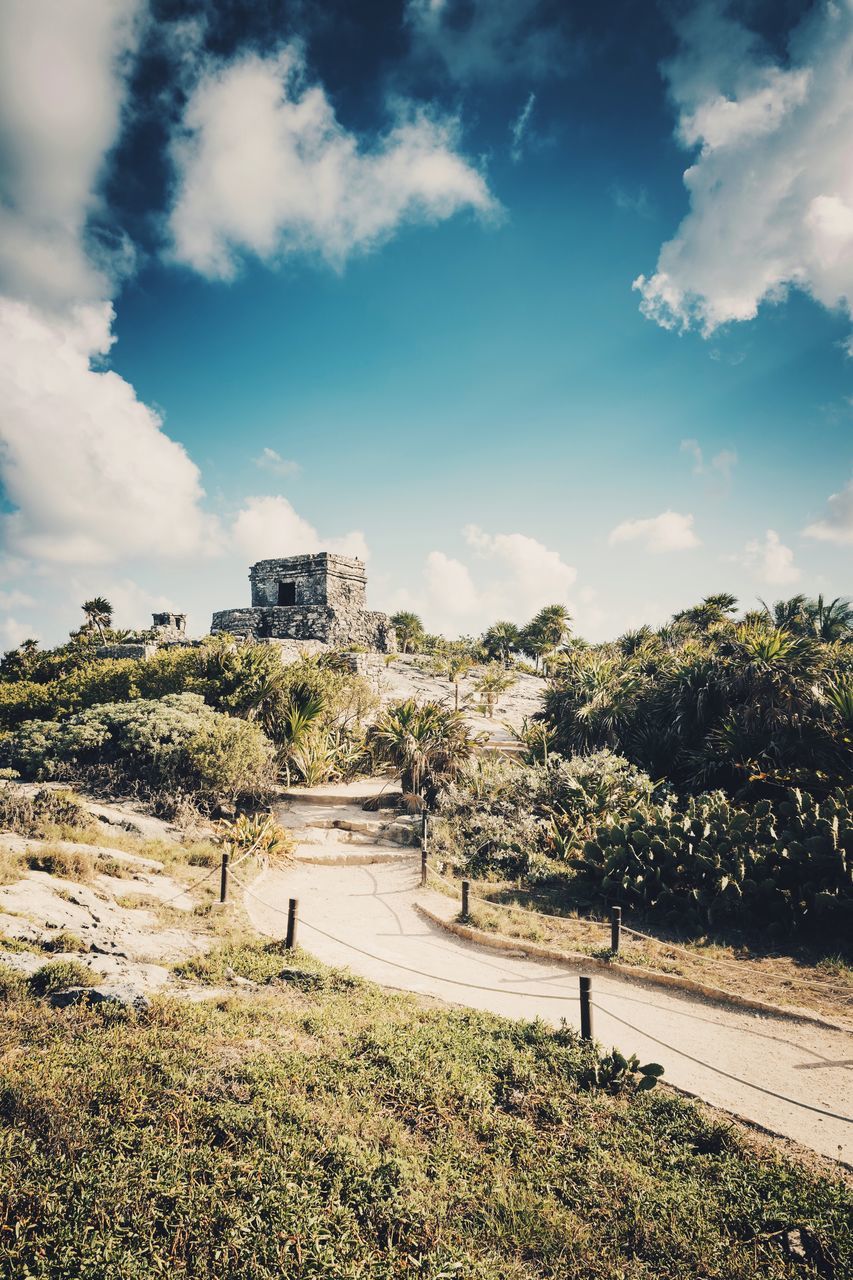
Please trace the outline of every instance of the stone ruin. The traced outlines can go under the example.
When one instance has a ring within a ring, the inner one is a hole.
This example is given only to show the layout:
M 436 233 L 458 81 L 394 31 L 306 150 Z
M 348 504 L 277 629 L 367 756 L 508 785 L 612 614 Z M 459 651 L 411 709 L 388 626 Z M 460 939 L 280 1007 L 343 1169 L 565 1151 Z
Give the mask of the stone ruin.
M 323 552 L 315 554 L 259 561 L 250 568 L 251 607 L 221 610 L 213 614 L 211 633 L 225 632 L 255 640 L 278 642 L 295 642 L 303 647 L 363 648 L 371 652 L 392 653 L 397 651 L 396 630 L 386 613 L 366 611 L 366 570 L 361 560 Z

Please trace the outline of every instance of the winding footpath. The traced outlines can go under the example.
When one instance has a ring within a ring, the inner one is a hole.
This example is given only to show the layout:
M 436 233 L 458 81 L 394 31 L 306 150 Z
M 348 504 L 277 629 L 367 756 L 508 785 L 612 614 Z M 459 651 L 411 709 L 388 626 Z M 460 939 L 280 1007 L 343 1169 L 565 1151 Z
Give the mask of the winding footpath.
M 419 903 L 446 917 L 447 898 L 419 887 L 419 854 L 373 815 L 375 835 L 352 795 L 338 794 L 325 808 L 297 801 L 279 816 L 297 831 L 299 861 L 290 868 L 266 871 L 243 892 L 246 909 L 257 931 L 275 937 L 284 936 L 289 898 L 299 899 L 299 944 L 318 958 L 384 985 L 511 1017 L 579 1024 L 578 976 L 584 965 L 545 962 L 487 948 L 451 934 L 417 912 Z M 601 1044 L 663 1064 L 667 1082 L 733 1114 L 800 1143 L 825 1156 L 853 1165 L 853 1036 L 847 1032 L 727 1006 L 689 994 L 593 971 L 594 1035 Z

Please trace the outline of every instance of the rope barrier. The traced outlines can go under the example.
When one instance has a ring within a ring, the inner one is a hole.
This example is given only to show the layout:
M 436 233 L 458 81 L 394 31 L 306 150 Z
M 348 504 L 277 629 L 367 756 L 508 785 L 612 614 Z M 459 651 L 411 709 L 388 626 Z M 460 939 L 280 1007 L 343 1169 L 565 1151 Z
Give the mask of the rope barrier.
M 160 906 L 164 906 L 174 901 L 178 898 L 187 895 L 191 889 L 194 889 L 205 883 L 212 875 L 221 869 L 217 866 L 210 868 L 207 874 L 193 884 L 187 886 L 168 898 L 158 900 Z
M 635 1026 L 595 1001 L 593 1006 L 604 1014 L 637 1034 L 701 1067 L 709 1070 L 725 1078 L 788 1104 L 844 1123 L 853 1124 L 853 1118 L 805 1103 L 778 1093 L 737 1076 L 691 1055 Z
M 654 944 L 664 949 L 679 952 L 689 958 L 720 968 L 724 968 L 737 972 L 742 976 L 744 961 L 734 961 L 712 957 L 684 946 L 661 939 L 634 929 L 622 923 L 621 931 Z M 784 986 L 788 983 L 827 995 L 836 995 L 853 1002 L 853 988 L 812 982 L 794 976 L 789 978 L 762 973 L 757 975 L 770 984 Z M 536 911 L 516 904 L 501 903 L 472 892 L 470 898 L 496 909 L 520 912 L 540 919 L 560 921 L 567 924 L 573 923 L 571 918 L 550 913 Z M 459 887 L 439 873 L 428 863 L 428 870 L 445 884 L 457 891 Z M 611 926 L 604 921 L 584 920 L 583 924 L 593 924 L 607 931 Z
M 507 988 L 495 988 L 428 973 L 375 954 L 331 934 L 301 918 L 300 925 L 310 929 L 331 941 L 365 957 L 426 979 L 469 989 L 505 995 L 513 995 L 529 998 L 531 993 Z M 264 902 L 235 876 L 234 878 L 244 891 L 264 908 L 286 917 L 287 912 L 270 903 Z M 535 998 L 574 1002 L 579 1001 L 579 996 L 545 993 Z
M 853 1118 L 826 1110 L 783 1095 L 735 1075 L 695 1057 L 643 1030 L 596 1002 L 593 1007 L 635 1033 L 699 1066 L 725 1078 L 792 1106 L 844 1123 L 853 1124 Z M 542 999 L 575 1002 L 580 1001 L 580 996 L 559 995 L 555 993 L 535 993 L 504 988 L 496 988 L 431 974 L 375 954 L 337 937 L 303 919 L 299 923 L 329 940 L 365 957 L 426 979 L 464 988 L 504 995 L 514 995 L 529 999 Z M 233 876 L 244 892 L 265 908 L 286 917 L 287 912 L 261 899 L 237 876 Z

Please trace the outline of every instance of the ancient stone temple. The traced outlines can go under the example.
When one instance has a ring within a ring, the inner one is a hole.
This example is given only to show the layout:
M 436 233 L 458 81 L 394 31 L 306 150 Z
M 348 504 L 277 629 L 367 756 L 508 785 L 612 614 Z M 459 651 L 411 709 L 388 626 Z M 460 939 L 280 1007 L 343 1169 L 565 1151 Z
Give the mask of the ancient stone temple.
M 224 632 L 261 640 L 311 642 L 343 649 L 354 647 L 387 653 L 397 651 L 395 628 L 386 614 L 366 610 L 366 572 L 362 561 L 324 552 L 316 554 L 261 561 L 252 566 L 249 575 L 251 587 L 251 607 L 222 610 L 213 614 L 211 633 Z

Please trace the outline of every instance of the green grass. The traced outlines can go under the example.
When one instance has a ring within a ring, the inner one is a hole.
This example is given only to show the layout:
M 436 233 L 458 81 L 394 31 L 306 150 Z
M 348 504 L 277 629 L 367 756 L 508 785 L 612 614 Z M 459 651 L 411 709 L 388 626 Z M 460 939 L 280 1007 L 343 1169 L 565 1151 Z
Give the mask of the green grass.
M 304 955 L 237 941 L 183 967 L 194 979 L 218 984 L 228 968 L 262 985 L 258 991 L 198 1004 L 158 999 L 146 1016 L 78 1007 L 55 1012 L 19 983 L 0 984 L 7 998 L 0 1023 L 0 1276 L 23 1280 L 133 1280 L 226 1277 L 230 1280 L 365 1280 L 512 1280 L 582 1276 L 591 1280 L 732 1280 L 850 1274 L 853 1252 L 847 1229 L 853 1201 L 841 1180 L 749 1146 L 738 1129 L 665 1092 L 614 1096 L 578 1087 L 592 1054 L 572 1033 L 473 1012 L 437 1009 L 325 968 Z M 825 1267 L 786 1261 L 776 1232 L 795 1227 L 803 1231 Z M 316 976 L 316 984 L 279 978 L 291 968 Z

